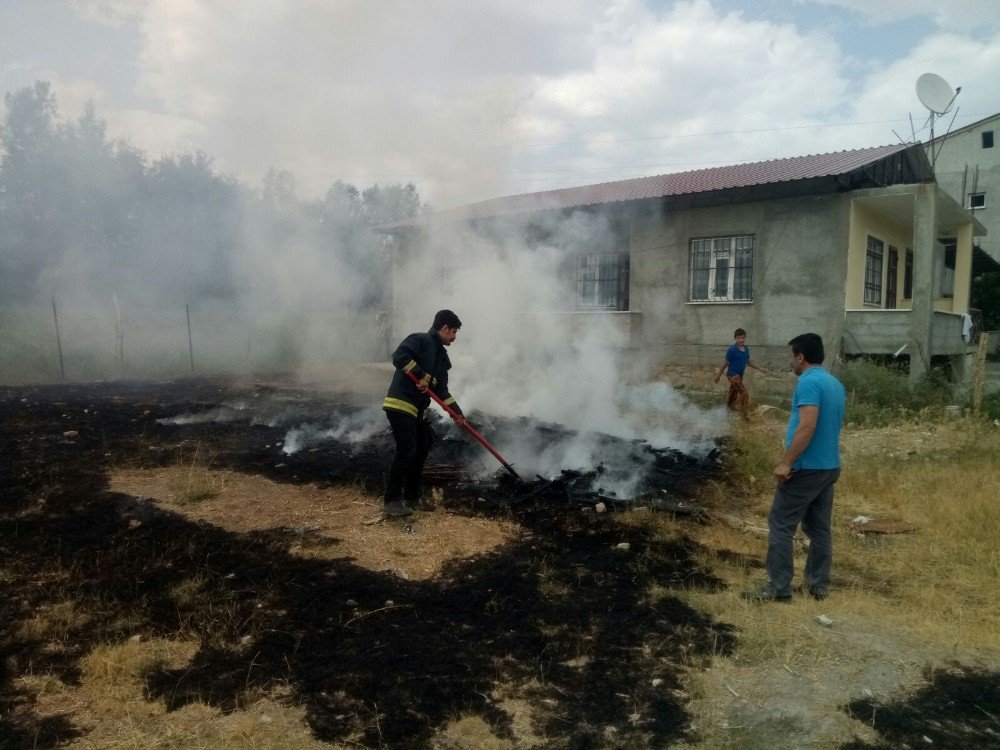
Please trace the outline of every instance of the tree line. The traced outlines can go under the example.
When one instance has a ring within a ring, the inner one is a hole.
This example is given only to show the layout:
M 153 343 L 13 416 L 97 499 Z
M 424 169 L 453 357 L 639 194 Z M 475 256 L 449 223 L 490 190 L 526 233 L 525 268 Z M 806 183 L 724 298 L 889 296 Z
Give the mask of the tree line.
M 310 253 L 314 263 L 333 269 L 344 278 L 337 303 L 356 312 L 388 305 L 387 253 L 372 225 L 407 218 L 427 209 L 413 184 L 375 185 L 362 189 L 343 181 L 334 181 L 322 199 L 304 200 L 296 196 L 294 176 L 289 171 L 270 169 L 257 189 L 219 172 L 210 156 L 200 152 L 165 155 L 155 160 L 125 139 L 111 139 L 91 102 L 76 120 L 61 120 L 50 84 L 43 81 L 5 94 L 6 111 L 0 130 L 0 308 L 85 290 L 97 296 L 132 295 L 149 304 L 234 300 L 249 289 L 266 289 L 269 260 L 279 265 L 285 252 Z

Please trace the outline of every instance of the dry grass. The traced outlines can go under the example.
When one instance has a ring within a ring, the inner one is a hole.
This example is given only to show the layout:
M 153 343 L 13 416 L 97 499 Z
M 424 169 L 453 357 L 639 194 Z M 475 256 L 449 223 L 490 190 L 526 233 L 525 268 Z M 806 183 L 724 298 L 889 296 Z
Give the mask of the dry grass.
M 225 487 L 226 473 L 211 470 L 211 459 L 203 453 L 200 442 L 195 448 L 191 459 L 184 464 L 183 471 L 173 478 L 168 486 L 174 500 L 180 504 L 194 504 L 217 498 L 221 495 Z
M 517 537 L 520 528 L 511 521 L 461 516 L 440 510 L 411 517 L 412 534 L 400 523 L 388 522 L 366 526 L 365 521 L 378 513 L 379 498 L 356 486 L 320 487 L 313 484 L 288 484 L 245 473 L 206 468 L 195 470 L 194 477 L 203 476 L 205 484 L 219 489 L 218 494 L 193 503 L 181 501 L 176 488 L 187 486 L 192 475 L 191 464 L 187 459 L 183 464 L 152 469 L 120 468 L 112 471 L 109 478 L 111 490 L 148 500 L 194 520 L 207 522 L 237 533 L 283 530 L 291 543 L 290 552 L 303 557 L 325 559 L 348 559 L 360 566 L 379 572 L 389 570 L 401 577 L 419 581 L 433 578 L 451 561 L 489 552 Z
M 1000 605 L 994 591 L 1000 571 L 1000 520 L 995 499 L 1000 493 L 1000 432 L 993 425 L 969 420 L 955 423 L 911 455 L 899 455 L 893 445 L 874 452 L 852 452 L 851 443 L 864 434 L 860 431 L 845 434 L 845 468 L 836 492 L 834 527 L 834 592 L 827 606 L 836 608 L 839 613 L 883 622 L 888 620 L 916 637 L 943 646 L 1000 651 Z M 763 571 L 754 565 L 764 559 L 765 541 L 716 525 L 699 528 L 696 538 L 705 548 L 703 561 L 730 583 L 732 591 L 718 595 L 727 603 L 712 607 L 721 614 L 735 614 L 752 637 L 755 609 L 738 604 L 738 589 L 763 581 Z M 737 488 L 749 484 L 757 489 L 742 498 L 735 493 L 728 501 L 754 523 L 764 527 L 773 485 L 765 477 L 752 484 L 746 477 L 762 474 L 766 463 L 756 457 L 778 457 L 769 429 L 746 430 L 734 440 L 744 452 L 737 455 L 733 481 Z M 862 536 L 848 529 L 851 518 L 860 515 L 898 517 L 918 525 L 916 533 L 887 536 Z M 760 648 L 762 659 L 780 655 L 779 622 L 786 607 L 768 614 Z M 792 642 L 809 647 L 810 641 L 792 637 Z M 797 570 L 801 570 L 804 554 L 797 555 Z
M 644 510 L 609 517 L 609 521 L 653 526 L 664 539 L 692 536 L 699 565 L 729 585 L 718 593 L 662 587 L 650 591 L 651 597 L 680 596 L 696 608 L 736 627 L 740 643 L 732 656 L 716 656 L 708 670 L 692 670 L 686 686 L 697 737 L 678 747 L 699 749 L 796 747 L 795 732 L 807 732 L 813 747 L 836 747 L 867 730 L 842 712 L 841 706 L 864 689 L 886 696 L 918 678 L 923 665 L 953 658 L 1000 664 L 1000 605 L 994 591 L 1000 572 L 1000 430 L 986 422 L 960 420 L 845 432 L 845 467 L 836 498 L 834 586 L 830 600 L 817 602 L 798 596 L 792 605 L 752 606 L 739 599 L 739 591 L 761 582 L 766 541 L 721 525 L 698 526 Z M 161 702 L 146 700 L 144 679 L 160 670 L 184 668 L 198 648 L 193 640 L 155 640 L 99 646 L 83 659 L 80 684 L 70 686 L 51 673 L 31 674 L 18 680 L 43 715 L 69 713 L 84 733 L 65 747 L 77 749 L 190 748 L 194 750 L 297 750 L 342 747 L 315 741 L 300 709 L 281 690 L 244 695 L 240 710 L 226 714 L 199 702 L 168 713 Z M 357 523 L 370 507 L 370 499 L 359 495 L 334 496 L 311 488 L 271 487 L 259 479 L 231 475 L 224 479 L 197 456 L 173 469 L 118 474 L 116 482 L 134 483 L 131 494 L 158 497 L 157 487 L 216 483 L 220 492 L 195 501 L 176 494 L 173 503 L 192 503 L 183 512 L 248 529 L 330 522 L 339 512 L 351 520 L 335 530 L 345 542 L 338 548 L 308 554 L 354 554 L 351 529 L 358 534 L 357 551 L 379 539 L 392 556 L 406 562 L 420 550 L 413 535 Z M 773 487 L 769 473 L 779 454 L 784 421 L 765 416 L 734 434 L 727 479 L 707 488 L 705 502 L 764 527 Z M 515 740 L 499 739 L 481 719 L 459 715 L 434 738 L 438 749 L 532 747 L 530 704 L 522 701 L 515 715 Z M 61 642 L 96 618 L 69 600 L 38 611 L 17 636 Z M 896 515 L 919 526 L 915 534 L 859 538 L 847 525 L 858 515 Z M 181 613 L 206 609 L 211 581 L 194 576 L 177 582 L 170 592 Z M 538 568 L 539 587 L 552 598 L 568 596 L 573 588 L 545 563 Z M 246 632 L 228 601 L 212 603 L 219 633 Z M 430 534 L 427 541 L 456 557 L 469 552 Z M 835 621 L 832 629 L 819 626 L 814 618 L 822 612 Z M 297 492 L 316 515 L 298 515 Z M 488 537 L 496 546 L 515 532 L 507 529 Z M 493 695 L 505 710 L 516 704 Z
M 40 606 L 32 617 L 21 624 L 17 635 L 18 639 L 31 640 L 45 640 L 56 643 L 62 642 L 69 638 L 73 632 L 85 628 L 92 621 L 93 616 L 81 608 L 79 604 L 73 600 L 69 599 L 53 604 Z
M 86 733 L 63 747 L 73 750 L 175 750 L 315 750 L 346 747 L 316 741 L 304 720 L 302 710 L 288 704 L 280 690 L 268 695 L 248 695 L 244 706 L 240 710 L 225 714 L 205 704 L 196 703 L 168 713 L 161 701 L 150 702 L 144 698 L 143 679 L 157 670 L 183 668 L 198 649 L 196 642 L 157 639 L 97 647 L 83 661 L 79 686 L 67 685 L 51 675 L 38 675 L 22 678 L 18 685 L 36 696 L 38 711 L 53 715 L 71 711 L 74 722 Z
M 433 750 L 515 750 L 516 746 L 512 740 L 499 738 L 493 734 L 488 724 L 478 717 L 461 717 L 444 728 L 436 735 L 431 744 Z
M 923 666 L 955 659 L 994 666 L 1000 665 L 1000 601 L 994 592 L 1000 571 L 1000 517 L 995 502 L 1000 493 L 1000 430 L 990 423 L 968 420 L 877 430 L 846 430 L 844 437 L 844 470 L 835 499 L 833 584 L 830 599 L 820 603 L 799 595 L 791 605 L 751 605 L 740 600 L 740 591 L 763 583 L 766 540 L 718 524 L 684 528 L 700 546 L 699 562 L 729 585 L 723 592 L 659 590 L 652 595 L 681 595 L 693 606 L 737 627 L 739 645 L 731 658 L 717 658 L 710 670 L 692 674 L 689 684 L 699 739 L 688 748 L 795 747 L 769 744 L 777 723 L 787 720 L 814 733 L 812 747 L 833 747 L 867 731 L 839 708 L 864 689 L 887 695 L 919 680 Z M 707 494 L 710 505 L 741 514 L 755 526 L 765 526 L 773 490 L 769 468 L 778 457 L 783 424 L 764 420 L 734 435 L 729 478 Z M 851 518 L 859 515 L 894 516 L 918 525 L 915 533 L 887 536 L 862 536 L 849 529 Z M 677 526 L 664 519 L 655 520 L 665 538 L 678 534 Z M 821 613 L 834 620 L 831 629 L 816 623 Z M 802 571 L 804 551 L 796 554 L 796 571 Z

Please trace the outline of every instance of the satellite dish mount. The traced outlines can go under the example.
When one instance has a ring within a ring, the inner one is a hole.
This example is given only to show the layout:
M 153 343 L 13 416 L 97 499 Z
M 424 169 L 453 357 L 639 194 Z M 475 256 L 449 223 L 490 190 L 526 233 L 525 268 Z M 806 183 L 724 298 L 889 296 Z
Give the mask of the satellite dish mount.
M 916 92 L 919 99 L 929 112 L 931 162 L 933 167 L 942 144 L 938 145 L 937 151 L 935 151 L 935 140 L 934 129 L 936 119 L 948 113 L 961 90 L 961 87 L 954 89 L 939 75 L 932 73 L 924 73 L 916 81 Z M 952 116 L 952 122 L 956 119 Z

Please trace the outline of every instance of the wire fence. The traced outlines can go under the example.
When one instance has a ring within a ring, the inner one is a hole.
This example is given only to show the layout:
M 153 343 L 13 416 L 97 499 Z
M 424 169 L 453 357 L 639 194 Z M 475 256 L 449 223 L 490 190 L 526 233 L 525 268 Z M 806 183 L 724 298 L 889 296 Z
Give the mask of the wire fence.
M 371 361 L 381 359 L 375 311 L 349 312 L 340 307 L 287 310 L 280 309 L 236 310 L 217 305 L 181 304 L 171 308 L 99 307 L 55 300 L 0 311 L 0 383 L 131 378 L 170 378 L 190 375 L 239 374 L 292 371 L 311 363 L 343 361 Z

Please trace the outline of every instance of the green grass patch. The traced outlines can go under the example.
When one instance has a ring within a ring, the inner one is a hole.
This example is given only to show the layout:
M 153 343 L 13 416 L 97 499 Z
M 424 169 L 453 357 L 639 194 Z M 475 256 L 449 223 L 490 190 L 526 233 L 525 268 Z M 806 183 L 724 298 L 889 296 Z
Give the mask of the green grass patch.
M 863 427 L 881 427 L 897 422 L 919 421 L 941 418 L 945 415 L 945 407 L 954 401 L 953 389 L 940 374 L 934 372 L 916 381 L 911 381 L 905 370 L 865 360 L 856 360 L 846 364 L 839 376 L 847 393 L 846 420 L 848 424 Z

